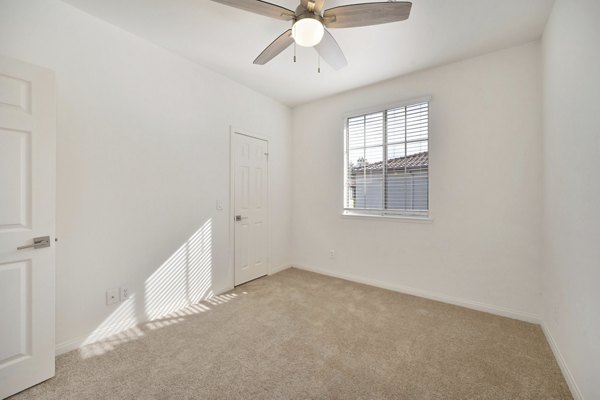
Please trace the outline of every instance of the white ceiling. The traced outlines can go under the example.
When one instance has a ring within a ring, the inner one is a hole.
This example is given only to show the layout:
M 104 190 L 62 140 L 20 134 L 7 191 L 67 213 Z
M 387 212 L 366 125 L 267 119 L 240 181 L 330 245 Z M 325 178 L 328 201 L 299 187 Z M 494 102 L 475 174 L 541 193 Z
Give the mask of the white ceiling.
M 298 63 L 292 63 L 293 45 L 265 66 L 252 65 L 253 60 L 275 38 L 290 27 L 290 22 L 275 20 L 205 0 L 62 0 L 72 5 L 220 73 L 286 104 L 292 106 L 337 93 L 419 70 L 537 39 L 541 36 L 554 0 L 414 0 L 411 15 L 407 21 L 370 27 L 331 30 L 348 58 L 349 66 L 336 72 L 322 62 L 322 74 L 317 74 L 317 57 L 314 49 L 298 47 Z M 327 0 L 325 8 L 365 1 L 361 0 Z M 294 10 L 300 0 L 269 0 L 274 3 Z

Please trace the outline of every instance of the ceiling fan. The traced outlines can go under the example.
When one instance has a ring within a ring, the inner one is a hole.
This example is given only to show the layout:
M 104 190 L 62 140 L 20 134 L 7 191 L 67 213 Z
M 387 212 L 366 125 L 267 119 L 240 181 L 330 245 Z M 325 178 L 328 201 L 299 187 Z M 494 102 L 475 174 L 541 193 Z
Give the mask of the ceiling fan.
M 212 1 L 247 11 L 277 19 L 293 22 L 292 28 L 286 31 L 276 39 L 254 60 L 254 64 L 263 65 L 271 60 L 295 42 L 299 46 L 315 48 L 321 58 L 337 70 L 347 66 L 347 61 L 340 47 L 327 28 L 348 28 L 382 24 L 405 20 L 409 17 L 412 4 L 411 2 L 381 2 L 353 4 L 340 6 L 328 9 L 322 12 L 326 0 L 301 0 L 295 11 L 260 0 L 212 0 Z

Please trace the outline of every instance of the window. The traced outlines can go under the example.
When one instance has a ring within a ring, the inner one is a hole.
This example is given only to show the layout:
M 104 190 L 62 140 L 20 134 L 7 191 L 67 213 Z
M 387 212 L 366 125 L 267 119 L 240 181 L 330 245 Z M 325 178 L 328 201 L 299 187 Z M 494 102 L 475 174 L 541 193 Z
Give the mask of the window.
M 428 172 L 429 106 L 428 101 L 422 101 L 417 103 L 362 115 L 353 116 L 346 119 L 345 134 L 345 195 L 344 214 L 355 214 L 427 216 L 429 208 L 429 176 Z

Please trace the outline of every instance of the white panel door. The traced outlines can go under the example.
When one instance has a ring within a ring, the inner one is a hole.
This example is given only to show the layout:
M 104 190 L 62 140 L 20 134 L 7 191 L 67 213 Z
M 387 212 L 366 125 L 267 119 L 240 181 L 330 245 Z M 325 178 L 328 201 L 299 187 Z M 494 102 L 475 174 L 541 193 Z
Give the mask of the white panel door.
M 234 170 L 234 230 L 235 286 L 268 274 L 268 143 L 263 140 L 236 133 L 232 135 L 232 162 Z
M 53 72 L 0 56 L 0 398 L 4 398 L 54 376 L 55 342 L 54 324 L 55 258 L 53 242 L 55 229 L 55 94 Z M 16 249 L 32 244 L 35 237 L 50 237 L 34 248 Z

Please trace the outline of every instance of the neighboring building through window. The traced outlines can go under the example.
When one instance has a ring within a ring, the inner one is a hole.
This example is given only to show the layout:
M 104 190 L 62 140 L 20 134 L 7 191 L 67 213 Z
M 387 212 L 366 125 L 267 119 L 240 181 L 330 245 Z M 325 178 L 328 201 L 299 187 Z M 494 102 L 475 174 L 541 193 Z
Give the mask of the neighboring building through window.
M 345 135 L 345 214 L 399 215 L 427 216 L 429 208 L 429 109 L 427 100 L 417 103 L 372 113 L 346 118 Z

